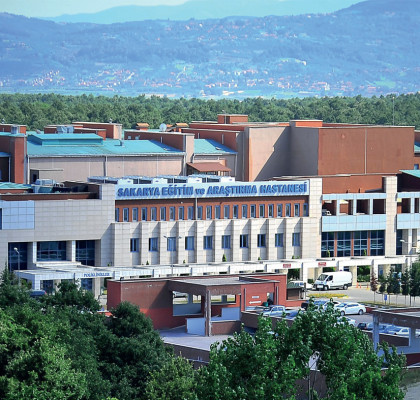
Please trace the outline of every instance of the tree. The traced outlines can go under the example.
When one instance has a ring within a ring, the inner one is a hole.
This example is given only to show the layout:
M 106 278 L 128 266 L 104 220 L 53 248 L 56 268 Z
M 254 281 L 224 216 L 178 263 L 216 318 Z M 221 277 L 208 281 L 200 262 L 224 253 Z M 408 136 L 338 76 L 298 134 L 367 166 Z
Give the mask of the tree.
M 181 357 L 171 356 L 163 366 L 161 369 L 151 372 L 146 388 L 146 395 L 148 400 L 196 400 L 196 372 L 189 361 Z
M 401 291 L 402 293 L 405 297 L 405 303 L 406 301 L 406 296 L 410 294 L 410 273 L 408 268 L 406 268 L 401 277 Z M 411 298 L 410 300 L 410 305 L 411 303 Z
M 379 287 L 379 291 L 382 295 L 382 299 L 383 297 L 383 295 L 386 290 L 387 284 L 387 280 L 384 276 L 383 274 L 379 276 L 379 283 L 380 283 Z
M 370 282 L 370 288 L 372 292 L 373 290 L 374 296 L 374 301 L 375 303 L 375 298 L 376 292 L 378 289 L 378 280 L 375 274 L 374 269 L 375 268 L 371 267 Z
M 272 329 L 270 320 L 260 316 L 259 327 L 254 337 L 243 331 L 218 345 L 212 345 L 209 366 L 199 371 L 197 390 L 198 399 L 266 399 L 293 398 L 297 393 L 296 380 L 305 379 L 311 384 L 311 376 L 308 366 L 308 360 L 313 359 L 320 373 L 324 375 L 327 387 L 327 398 L 336 400 L 375 399 L 404 399 L 404 393 L 398 388 L 405 359 L 386 345 L 380 346 L 384 356 L 378 356 L 371 341 L 366 334 L 348 324 L 347 320 L 339 316 L 330 304 L 325 311 L 317 310 L 311 302 L 307 312 L 300 313 L 289 328 L 282 320 Z M 317 396 L 312 384 L 308 391 Z M 389 367 L 386 372 L 382 374 L 382 366 Z
M 409 282 L 410 288 L 410 296 L 414 298 L 414 303 L 416 297 L 420 295 L 420 262 L 416 262 L 411 265 L 410 272 L 410 284 Z
M 60 307 L 69 307 L 69 306 L 77 308 L 79 311 L 90 312 L 97 312 L 100 308 L 99 302 L 95 299 L 93 293 L 85 290 L 78 286 L 74 283 L 69 281 L 62 281 L 58 286 L 58 291 L 52 296 L 46 296 L 44 299 L 46 303 L 51 306 Z

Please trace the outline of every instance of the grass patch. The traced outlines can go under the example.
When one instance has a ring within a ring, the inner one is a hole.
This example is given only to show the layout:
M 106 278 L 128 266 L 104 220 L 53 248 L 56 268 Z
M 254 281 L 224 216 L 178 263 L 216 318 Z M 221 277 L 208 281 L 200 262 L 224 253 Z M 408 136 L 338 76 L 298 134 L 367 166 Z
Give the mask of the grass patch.
M 403 386 L 408 386 L 412 384 L 420 382 L 420 368 L 408 368 L 403 374 L 401 382 L 402 387 Z
M 318 293 L 316 294 L 311 294 L 308 296 L 306 297 L 321 298 L 329 298 L 327 299 L 336 298 L 348 298 L 348 295 L 339 293 Z

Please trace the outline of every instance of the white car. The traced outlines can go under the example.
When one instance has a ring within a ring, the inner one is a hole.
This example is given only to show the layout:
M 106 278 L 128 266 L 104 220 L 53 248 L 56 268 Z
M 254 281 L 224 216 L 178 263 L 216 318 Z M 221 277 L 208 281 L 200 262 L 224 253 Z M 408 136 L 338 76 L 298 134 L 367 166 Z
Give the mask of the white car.
M 392 335 L 404 336 L 408 337 L 410 334 L 410 328 L 406 327 L 395 326 L 391 326 L 387 328 L 384 333 Z
M 357 314 L 361 315 L 365 313 L 366 309 L 364 305 L 357 303 L 340 303 L 336 308 L 336 310 L 338 310 L 342 316 L 352 314 Z
M 349 317 L 339 317 L 338 319 L 339 323 L 344 323 L 344 319 L 349 325 L 351 325 L 355 327 L 356 327 L 356 320 L 353 319 Z
M 277 305 L 271 305 L 268 310 L 263 311 L 262 314 L 263 316 L 278 317 L 282 317 L 286 310 L 285 306 Z

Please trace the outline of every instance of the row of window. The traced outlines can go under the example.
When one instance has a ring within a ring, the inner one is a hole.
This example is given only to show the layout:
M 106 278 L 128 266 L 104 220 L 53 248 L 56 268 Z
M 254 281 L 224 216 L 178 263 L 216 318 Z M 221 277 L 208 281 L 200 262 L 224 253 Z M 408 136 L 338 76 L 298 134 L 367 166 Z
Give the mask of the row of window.
M 151 237 L 149 240 L 149 252 L 158 252 L 159 241 L 159 237 Z M 231 249 L 231 235 L 221 235 L 221 249 Z M 195 250 L 195 236 L 185 236 L 185 250 Z M 203 236 L 203 250 L 213 250 L 213 236 Z M 177 251 L 177 237 L 167 237 L 167 251 Z M 249 234 L 243 234 L 239 236 L 239 248 L 249 248 Z M 257 246 L 260 248 L 266 248 L 266 234 L 257 234 Z M 130 241 L 130 252 L 139 252 L 139 238 L 132 238 Z M 275 236 L 275 247 L 283 247 L 283 233 L 277 233 Z M 300 233 L 292 233 L 292 246 L 300 246 Z
M 66 241 L 46 241 L 44 242 L 37 242 L 37 261 L 65 261 L 67 258 L 66 245 Z M 23 269 L 27 269 L 27 261 L 28 253 L 27 249 L 28 245 L 26 242 L 8 243 L 8 265 L 12 270 Z M 75 256 L 76 261 L 79 261 L 83 265 L 95 266 L 95 240 L 80 240 L 80 241 L 76 241 Z
M 375 256 L 384 255 L 385 247 L 385 235 L 384 231 L 357 231 L 353 232 L 326 232 L 322 233 L 321 252 L 321 257 L 335 257 L 358 256 Z
M 301 211 L 301 204 L 297 203 L 293 204 L 293 209 L 291 203 L 286 204 L 268 205 L 262 204 L 258 205 L 252 204 L 234 205 L 198 206 L 195 216 L 194 206 L 164 207 L 159 207 L 159 220 L 164 221 L 185 220 L 220 219 L 257 218 L 257 210 L 259 218 L 290 217 L 309 216 L 308 204 L 304 203 Z M 131 222 L 142 221 L 158 221 L 158 207 L 141 207 L 139 215 L 139 207 L 131 208 Z M 115 222 L 130 222 L 130 208 L 122 208 L 122 221 L 120 218 L 120 208 L 115 208 Z

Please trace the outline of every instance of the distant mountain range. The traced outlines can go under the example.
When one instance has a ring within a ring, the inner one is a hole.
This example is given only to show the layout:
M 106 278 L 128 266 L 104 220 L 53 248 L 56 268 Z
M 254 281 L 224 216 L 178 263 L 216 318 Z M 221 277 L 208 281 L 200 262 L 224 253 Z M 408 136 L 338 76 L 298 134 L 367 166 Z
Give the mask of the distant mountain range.
M 103 24 L 117 23 L 133 21 L 154 20 L 188 20 L 192 18 L 197 19 L 218 19 L 233 16 L 262 17 L 270 15 L 277 16 L 285 16 L 318 13 L 330 13 L 347 7 L 358 2 L 356 0 L 246 0 L 190 0 L 183 4 L 174 6 L 124 6 L 116 7 L 100 12 L 92 14 L 84 14 L 64 15 L 57 17 L 47 19 L 57 22 L 77 23 L 84 22 Z
M 221 19 L 177 21 L 160 20 L 102 25 L 87 23 L 61 23 L 0 13 L 0 92 L 31 92 L 84 93 L 119 95 L 155 94 L 181 97 L 227 97 L 242 98 L 252 96 L 287 98 L 296 96 L 377 95 L 393 93 L 418 92 L 420 85 L 420 31 L 420 2 L 416 0 L 369 0 L 331 14 L 257 17 L 230 17 Z

